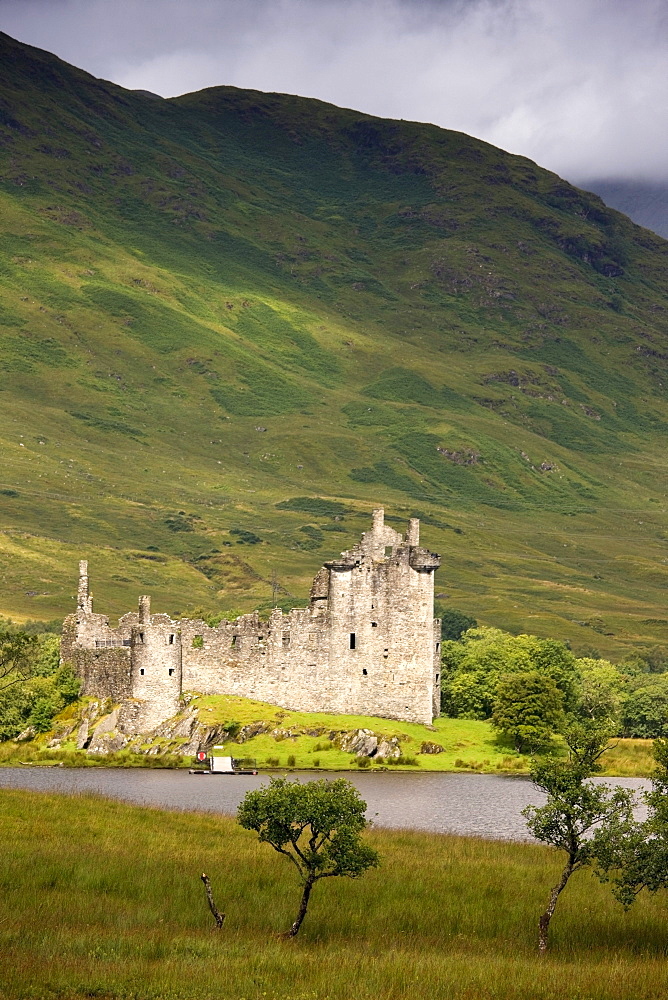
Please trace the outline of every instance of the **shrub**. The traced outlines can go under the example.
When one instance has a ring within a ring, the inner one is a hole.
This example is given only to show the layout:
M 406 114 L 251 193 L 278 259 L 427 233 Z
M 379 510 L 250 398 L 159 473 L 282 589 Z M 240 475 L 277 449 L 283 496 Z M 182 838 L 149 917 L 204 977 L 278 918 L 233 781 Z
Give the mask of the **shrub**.
M 237 544 L 245 544 L 254 545 L 262 542 L 262 538 L 254 533 L 244 529 L 236 528 L 232 528 L 229 533 L 232 535 L 237 536 Z
M 369 768 L 371 764 L 371 759 L 367 756 L 361 756 L 363 757 L 358 757 L 356 763 L 359 768 Z
M 270 756 L 266 758 L 266 765 L 273 767 L 279 767 L 279 758 L 274 756 Z
M 296 765 L 296 758 L 294 754 L 290 754 L 287 758 L 287 766 L 290 767 L 295 767 Z

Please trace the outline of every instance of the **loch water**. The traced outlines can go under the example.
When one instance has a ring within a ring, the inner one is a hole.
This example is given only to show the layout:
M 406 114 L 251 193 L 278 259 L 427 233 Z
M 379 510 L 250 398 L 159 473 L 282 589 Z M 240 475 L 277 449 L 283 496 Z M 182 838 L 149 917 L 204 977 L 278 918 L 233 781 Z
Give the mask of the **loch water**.
M 367 803 L 367 817 L 380 827 L 417 829 L 433 832 L 516 840 L 529 840 L 521 813 L 525 806 L 542 804 L 544 797 L 525 777 L 484 774 L 442 773 L 419 774 L 406 772 L 354 773 L 291 772 L 290 777 L 308 780 L 323 776 L 330 778 L 344 777 L 353 782 Z M 256 776 L 228 775 L 191 775 L 185 770 L 42 767 L 0 767 L 0 787 L 72 794 L 95 794 L 136 804 L 188 811 L 201 811 L 233 814 L 247 790 L 265 785 L 270 778 L 266 772 Z M 636 778 L 608 778 L 596 780 L 640 791 L 649 787 L 649 781 Z

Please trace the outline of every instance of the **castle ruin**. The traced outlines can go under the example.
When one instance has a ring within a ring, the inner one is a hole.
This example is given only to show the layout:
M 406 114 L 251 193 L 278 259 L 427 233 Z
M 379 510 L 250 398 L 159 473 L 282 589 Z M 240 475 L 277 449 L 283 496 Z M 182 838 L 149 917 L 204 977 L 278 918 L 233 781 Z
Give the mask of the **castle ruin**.
M 267 621 L 261 621 L 257 612 L 211 627 L 201 620 L 173 619 L 165 614 L 151 614 L 149 596 L 140 596 L 138 611 L 122 615 L 116 629 L 110 626 L 108 616 L 93 613 L 86 560 L 81 562 L 76 612 L 64 619 L 62 660 L 72 662 L 82 682 L 82 693 L 120 703 L 124 731 L 148 732 L 180 711 L 182 691 L 239 695 L 298 711 L 372 715 L 429 724 L 440 709 L 440 622 L 433 617 L 434 572 L 440 564 L 440 557 L 419 545 L 419 521 L 411 518 L 405 537 L 385 524 L 383 509 L 374 510 L 372 529 L 362 535 L 360 543 L 324 565 L 313 581 L 308 609 L 273 610 Z

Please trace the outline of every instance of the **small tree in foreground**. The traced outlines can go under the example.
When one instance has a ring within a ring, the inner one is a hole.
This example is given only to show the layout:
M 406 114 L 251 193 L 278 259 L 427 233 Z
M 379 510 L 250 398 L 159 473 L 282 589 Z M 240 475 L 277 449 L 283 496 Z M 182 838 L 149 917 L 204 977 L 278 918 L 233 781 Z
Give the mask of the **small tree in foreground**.
M 653 893 L 661 889 L 668 889 L 668 738 L 655 739 L 653 750 L 656 766 L 652 776 L 652 788 L 644 797 L 648 810 L 647 819 L 630 830 L 621 842 L 610 845 L 609 851 L 598 860 L 603 879 L 612 882 L 614 895 L 627 909 L 644 888 Z
M 600 768 L 599 760 L 608 746 L 609 734 L 605 728 L 574 725 L 564 734 L 569 754 L 565 758 L 545 757 L 534 762 L 530 772 L 534 785 L 548 795 L 546 804 L 540 807 L 530 806 L 523 811 L 529 832 L 538 840 L 566 853 L 566 863 L 559 880 L 550 892 L 547 906 L 539 920 L 539 952 L 547 951 L 549 926 L 560 895 L 575 872 L 617 852 L 618 847 L 633 831 L 633 794 L 627 790 L 594 784 L 589 780 Z
M 351 783 L 342 778 L 334 781 L 321 780 L 304 783 L 289 781 L 284 778 L 272 778 L 269 786 L 248 792 L 238 808 L 238 821 L 243 827 L 257 832 L 260 841 L 268 843 L 279 853 L 287 857 L 296 868 L 303 888 L 298 914 L 286 936 L 293 937 L 297 934 L 306 914 L 313 885 L 320 879 L 339 876 L 360 877 L 366 870 L 379 864 L 378 853 L 359 838 L 367 823 L 365 815 L 366 804 Z

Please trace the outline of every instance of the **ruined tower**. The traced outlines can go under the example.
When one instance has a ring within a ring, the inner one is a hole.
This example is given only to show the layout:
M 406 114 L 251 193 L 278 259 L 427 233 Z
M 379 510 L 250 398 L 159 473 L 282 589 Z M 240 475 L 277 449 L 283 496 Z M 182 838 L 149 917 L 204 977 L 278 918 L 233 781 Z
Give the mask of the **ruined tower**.
M 419 521 L 411 518 L 405 536 L 386 525 L 382 508 L 373 512 L 372 527 L 353 548 L 325 563 L 313 581 L 309 607 L 285 613 L 275 608 L 268 621 L 261 621 L 257 612 L 211 628 L 202 620 L 183 619 L 176 622 L 166 615 L 151 615 L 149 597 L 139 599 L 139 610 L 123 616 L 113 630 L 107 617 L 93 613 L 88 586 L 87 564 L 82 561 L 76 612 L 64 621 L 62 659 L 73 661 L 83 682 L 83 693 L 125 702 L 125 717 L 132 717 L 137 731 L 149 731 L 178 711 L 181 691 L 241 695 L 296 710 L 375 715 L 429 724 L 440 709 L 440 623 L 433 618 L 433 575 L 441 560 L 419 544 Z

